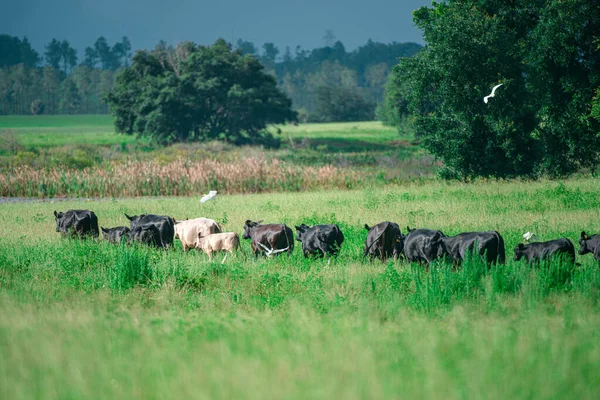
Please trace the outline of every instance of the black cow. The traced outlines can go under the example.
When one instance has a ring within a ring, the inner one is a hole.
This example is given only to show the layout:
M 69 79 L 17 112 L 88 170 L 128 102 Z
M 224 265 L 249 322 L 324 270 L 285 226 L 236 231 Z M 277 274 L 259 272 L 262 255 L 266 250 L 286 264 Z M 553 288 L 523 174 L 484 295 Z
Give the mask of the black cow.
M 121 243 L 125 238 L 125 240 L 129 239 L 130 232 L 130 228 L 123 226 L 118 226 L 120 227 L 108 228 L 101 227 L 104 239 L 105 239 L 112 243 Z
M 525 245 L 526 244 L 521 243 L 516 246 L 514 250 L 514 260 L 517 261 L 524 257 L 530 263 L 551 259 L 554 255 L 563 255 L 570 263 L 575 263 L 575 251 L 572 242 L 566 238 L 559 239 L 545 242 L 537 242 Z
M 452 237 L 442 237 L 442 242 L 445 250 L 453 259 L 456 264 L 460 265 L 469 255 L 478 254 L 486 264 L 490 265 L 497 262 L 504 264 L 506 256 L 505 251 L 504 241 L 501 235 L 496 231 L 489 231 L 487 232 L 475 232 L 461 233 Z
M 368 232 L 363 253 L 363 258 L 369 255 L 370 259 L 379 258 L 384 262 L 389 257 L 393 257 L 395 262 L 402 252 L 404 238 L 398 225 L 393 222 L 385 221 L 371 227 L 365 224 L 365 228 Z
M 251 239 L 251 245 L 253 253 L 257 256 L 261 254 L 269 256 L 287 251 L 289 256 L 292 252 L 294 247 L 294 238 L 292 230 L 284 224 L 266 224 L 262 225 L 260 221 L 256 222 L 247 220 L 244 225 L 243 239 Z
M 404 239 L 404 255 L 409 262 L 425 262 L 429 264 L 436 259 L 442 257 L 446 254 L 442 239 L 447 236 L 438 230 L 422 229 L 413 229 L 407 228 L 409 232 Z
M 340 250 L 342 242 L 344 241 L 344 236 L 337 224 L 308 226 L 302 223 L 300 226 L 296 226 L 297 234 L 297 240 L 301 242 L 304 256 L 307 257 L 311 255 L 321 257 L 328 255 L 334 256 L 338 254 Z
M 129 237 L 132 241 L 152 246 L 159 247 L 164 247 L 163 244 L 161 232 L 159 228 L 155 224 L 150 223 L 146 224 L 139 224 L 129 232 Z
M 578 254 L 583 255 L 588 253 L 592 253 L 596 261 L 600 262 L 600 234 L 597 234 L 589 236 L 583 231 L 579 240 L 580 248 Z
M 75 235 L 81 237 L 88 235 L 95 237 L 99 237 L 98 221 L 97 217 L 93 211 L 85 210 L 69 210 L 65 212 L 60 212 L 54 211 L 54 214 L 56 222 L 56 232 L 60 232 L 64 235 Z
M 143 214 L 131 217 L 126 214 L 125 215 L 130 221 L 130 227 L 132 231 L 138 226 L 141 225 L 151 224 L 156 226 L 160 233 L 160 246 L 164 248 L 168 248 L 172 246 L 174 241 L 174 221 L 172 217 L 149 214 Z

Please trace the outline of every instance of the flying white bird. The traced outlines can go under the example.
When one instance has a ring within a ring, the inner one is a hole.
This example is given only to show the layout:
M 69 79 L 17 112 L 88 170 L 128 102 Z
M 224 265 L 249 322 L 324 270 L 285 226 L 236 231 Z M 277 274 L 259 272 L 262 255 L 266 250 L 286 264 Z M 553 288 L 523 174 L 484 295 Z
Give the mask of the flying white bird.
M 495 93 L 496 89 L 503 85 L 502 83 L 493 87 L 492 91 L 490 95 L 484 97 L 484 103 L 488 104 L 488 98 L 496 96 L 495 95 Z
M 523 234 L 523 238 L 526 240 L 524 241 L 537 240 L 539 239 L 537 235 L 535 233 L 529 232 L 525 232 L 527 233 Z
M 200 199 L 200 203 L 204 203 L 208 201 L 213 200 L 216 198 L 217 191 L 211 191 L 206 195 L 205 195 Z
M 257 243 L 265 250 L 265 254 L 268 258 L 269 257 L 272 255 L 280 253 L 288 250 L 289 246 L 283 249 L 278 249 L 276 250 L 267 248 L 266 246 L 259 242 Z

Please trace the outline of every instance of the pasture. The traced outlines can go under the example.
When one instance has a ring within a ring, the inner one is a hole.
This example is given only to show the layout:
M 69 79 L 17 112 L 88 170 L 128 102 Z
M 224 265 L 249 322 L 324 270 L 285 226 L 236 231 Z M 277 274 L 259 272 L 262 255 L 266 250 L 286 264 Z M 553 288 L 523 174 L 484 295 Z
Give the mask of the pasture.
M 245 195 L 219 195 L 217 201 L 200 205 L 197 197 L 149 198 L 88 201 L 53 201 L 0 204 L 0 276 L 0 397 L 5 398 L 75 398 L 86 397 L 145 398 L 184 397 L 209 398 L 597 398 L 600 394 L 600 311 L 600 270 L 591 255 L 577 256 L 580 264 L 565 283 L 555 278 L 563 266 L 556 262 L 547 268 L 534 268 L 512 261 L 512 250 L 526 230 L 539 234 L 541 241 L 566 236 L 575 243 L 581 231 L 600 233 L 600 187 L 597 179 L 584 178 L 558 182 L 479 182 L 467 185 L 436 182 L 354 190 Z M 102 241 L 61 239 L 55 231 L 53 212 L 85 207 L 96 212 L 101 226 L 128 225 L 124 215 L 149 212 L 181 218 L 203 216 L 216 219 L 228 231 L 241 232 L 245 219 L 296 224 L 338 223 L 346 237 L 339 259 L 332 261 L 302 259 L 298 243 L 292 257 L 254 260 L 246 240 L 242 244 L 245 252 L 228 258 L 224 265 L 199 253 L 110 245 Z M 364 262 L 361 258 L 366 231 L 363 226 L 385 220 L 397 221 L 405 232 L 406 226 L 436 228 L 450 235 L 469 230 L 499 230 L 506 242 L 508 264 L 489 270 L 473 260 L 458 271 L 440 262 L 427 271 L 415 264 Z
M 111 117 L 95 115 L 91 116 L 0 116 L 0 196 L 13 197 L 112 197 L 193 195 L 210 190 L 229 193 L 287 192 L 333 188 L 338 189 L 359 188 L 432 178 L 436 164 L 419 149 L 411 133 L 399 135 L 396 129 L 384 126 L 379 122 L 366 122 L 272 126 L 268 129 L 282 141 L 279 148 L 266 149 L 260 146 L 235 146 L 221 142 L 197 143 L 183 143 L 164 148 L 155 145 L 146 140 L 114 133 Z

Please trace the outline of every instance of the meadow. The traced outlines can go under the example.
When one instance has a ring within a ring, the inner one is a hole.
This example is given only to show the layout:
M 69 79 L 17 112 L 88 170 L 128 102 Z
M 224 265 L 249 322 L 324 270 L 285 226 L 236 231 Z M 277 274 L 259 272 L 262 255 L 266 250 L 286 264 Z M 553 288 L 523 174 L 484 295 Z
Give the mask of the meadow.
M 256 146 L 237 147 L 226 143 L 178 144 L 165 148 L 156 146 L 146 140 L 115 134 L 110 116 L 2 116 L 0 122 L 0 196 L 49 198 L 58 197 L 111 197 L 193 195 L 210 190 L 217 190 L 223 193 L 250 193 L 312 190 L 326 188 L 347 189 L 432 178 L 436 164 L 420 150 L 410 132 L 400 135 L 395 128 L 387 127 L 378 122 L 290 125 L 269 127 L 271 131 L 282 140 L 278 149 L 267 149 Z
M 13 399 L 106 397 L 123 398 L 465 398 L 598 398 L 600 391 L 600 268 L 590 255 L 577 257 L 580 264 L 563 279 L 566 267 L 558 262 L 538 269 L 512 261 L 512 250 L 526 230 L 536 232 L 542 241 L 565 236 L 576 242 L 581 231 L 600 232 L 600 187 L 596 178 L 581 178 L 564 181 L 447 183 L 437 181 L 352 190 L 324 190 L 312 192 L 218 196 L 217 201 L 200 205 L 197 197 L 114 199 L 86 201 L 36 201 L 0 205 L 0 280 L 0 397 Z M 346 237 L 339 259 L 331 261 L 303 259 L 298 246 L 290 258 L 254 259 L 245 240 L 242 252 L 221 263 L 198 253 L 111 245 L 103 241 L 61 239 L 56 232 L 52 211 L 84 207 L 95 211 L 102 226 L 126 225 L 124 214 L 149 212 L 181 218 L 203 216 L 216 219 L 229 231 L 241 232 L 245 219 L 295 224 L 338 223 Z M 366 231 L 362 225 L 391 220 L 405 226 L 437 228 L 449 235 L 471 230 L 499 230 L 506 242 L 508 263 L 488 270 L 474 259 L 455 272 L 450 264 L 438 263 L 426 270 L 416 264 L 365 262 L 361 257 Z

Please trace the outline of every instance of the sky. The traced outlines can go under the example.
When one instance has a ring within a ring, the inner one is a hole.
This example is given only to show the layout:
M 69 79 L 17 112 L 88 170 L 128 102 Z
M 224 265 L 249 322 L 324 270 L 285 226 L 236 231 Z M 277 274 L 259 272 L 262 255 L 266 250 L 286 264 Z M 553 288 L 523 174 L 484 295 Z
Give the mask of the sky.
M 265 42 L 274 42 L 282 53 L 288 45 L 293 51 L 297 44 L 308 50 L 325 45 L 325 30 L 332 30 L 349 52 L 369 40 L 381 42 L 413 42 L 424 44 L 420 32 L 412 23 L 412 11 L 424 5 L 430 5 L 432 0 L 299 0 L 220 0 L 207 1 L 173 0 L 9 0 L 2 5 L 3 10 L 0 14 L 0 32 L 20 37 L 27 36 L 35 49 L 42 54 L 44 46 L 53 38 L 67 39 L 78 52 L 78 57 L 82 60 L 84 48 L 92 45 L 99 36 L 106 37 L 110 45 L 126 36 L 130 39 L 133 49 L 152 48 L 162 39 L 172 45 L 187 39 L 202 44 L 211 44 L 219 37 L 235 42 L 241 38 L 254 43 L 259 47 Z

